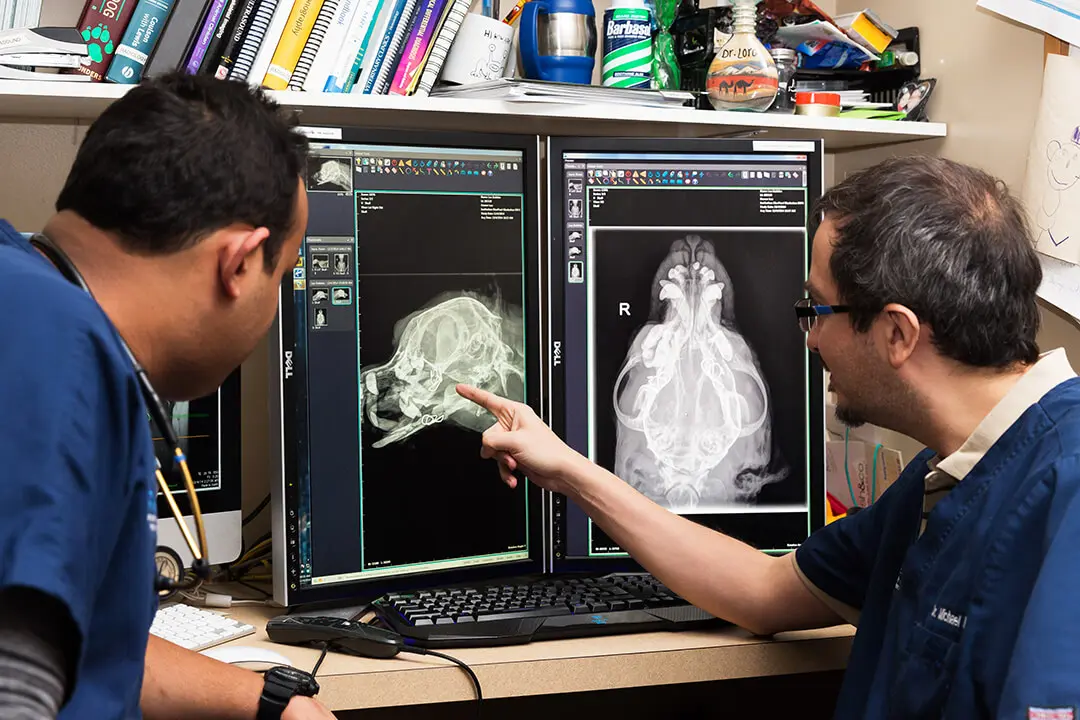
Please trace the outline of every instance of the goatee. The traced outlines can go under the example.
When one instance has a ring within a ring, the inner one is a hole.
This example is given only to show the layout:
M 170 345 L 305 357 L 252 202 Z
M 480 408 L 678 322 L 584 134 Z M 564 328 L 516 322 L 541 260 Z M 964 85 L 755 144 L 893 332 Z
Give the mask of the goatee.
M 850 408 L 838 404 L 835 410 L 836 419 L 849 428 L 856 428 L 865 424 L 867 420 Z

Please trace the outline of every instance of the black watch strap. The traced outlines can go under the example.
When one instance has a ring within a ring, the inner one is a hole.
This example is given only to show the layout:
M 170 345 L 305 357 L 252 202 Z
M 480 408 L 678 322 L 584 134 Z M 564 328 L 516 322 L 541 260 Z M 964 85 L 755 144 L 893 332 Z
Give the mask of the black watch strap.
M 264 684 L 257 713 L 256 720 L 279 720 L 294 695 L 314 696 L 318 691 L 318 683 L 308 674 L 294 668 L 277 667 L 269 669 L 264 675 Z
M 264 685 L 259 704 L 256 720 L 279 720 L 291 699 L 296 693 L 296 687 L 281 681 L 276 675 L 268 672 L 264 677 Z

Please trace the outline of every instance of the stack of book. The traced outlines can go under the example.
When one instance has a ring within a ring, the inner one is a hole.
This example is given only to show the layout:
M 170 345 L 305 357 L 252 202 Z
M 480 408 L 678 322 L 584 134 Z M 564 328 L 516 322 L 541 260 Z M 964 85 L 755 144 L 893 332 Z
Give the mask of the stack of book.
M 90 62 L 65 72 L 84 73 L 93 81 L 133 84 L 146 77 L 181 68 L 192 74 L 200 73 L 279 90 L 337 93 L 427 95 L 433 87 L 471 1 L 467 0 L 87 0 L 77 26 L 88 47 Z

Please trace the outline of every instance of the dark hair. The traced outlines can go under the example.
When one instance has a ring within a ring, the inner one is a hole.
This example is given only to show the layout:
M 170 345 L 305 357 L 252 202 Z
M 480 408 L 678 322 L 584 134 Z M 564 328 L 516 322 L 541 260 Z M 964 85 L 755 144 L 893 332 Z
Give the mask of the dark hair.
M 285 237 L 293 227 L 298 187 L 307 151 L 307 139 L 294 129 L 296 121 L 260 90 L 245 83 L 172 72 L 141 83 L 108 107 L 89 128 L 56 204 L 56 211 L 72 210 L 97 228 L 115 233 L 128 251 L 141 254 L 168 254 L 187 248 L 217 230 L 237 222 L 269 229 L 263 257 L 268 271 L 275 266 Z
M 1036 338 L 1040 320 L 1036 294 L 1043 275 L 1023 207 L 1002 182 L 980 170 L 941 158 L 919 156 L 892 159 L 851 175 L 823 195 L 814 214 L 815 224 L 827 217 L 835 222 L 838 230 L 829 267 L 843 303 L 851 306 L 850 321 L 857 332 L 865 332 L 887 303 L 903 304 L 931 327 L 934 345 L 943 355 L 970 366 L 1001 369 L 1018 362 L 1033 363 L 1039 354 Z

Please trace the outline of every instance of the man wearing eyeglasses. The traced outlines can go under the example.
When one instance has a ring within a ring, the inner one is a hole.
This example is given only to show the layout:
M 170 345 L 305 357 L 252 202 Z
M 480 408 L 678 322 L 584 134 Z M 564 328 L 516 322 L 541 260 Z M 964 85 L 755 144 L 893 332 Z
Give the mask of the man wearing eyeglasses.
M 1080 704 L 1080 615 L 1074 610 L 1080 585 L 1080 384 L 1061 349 L 1040 355 L 1036 342 L 1039 319 L 1036 297 L 1042 274 L 1022 208 L 999 182 L 979 170 L 936 158 L 895 159 L 851 176 L 821 198 L 805 298 L 796 303 L 796 318 L 829 372 L 839 419 L 852 426 L 870 422 L 911 436 L 927 446 L 874 504 L 819 530 L 794 553 L 774 558 L 666 511 L 605 470 L 570 450 L 526 407 L 463 385 L 458 392 L 489 409 L 498 420 L 483 436 L 482 455 L 497 458 L 504 481 L 515 486 L 516 472 L 575 501 L 622 547 L 682 598 L 761 635 L 849 622 L 858 628 L 836 712 L 836 718 L 1047 718 L 1075 720 Z

